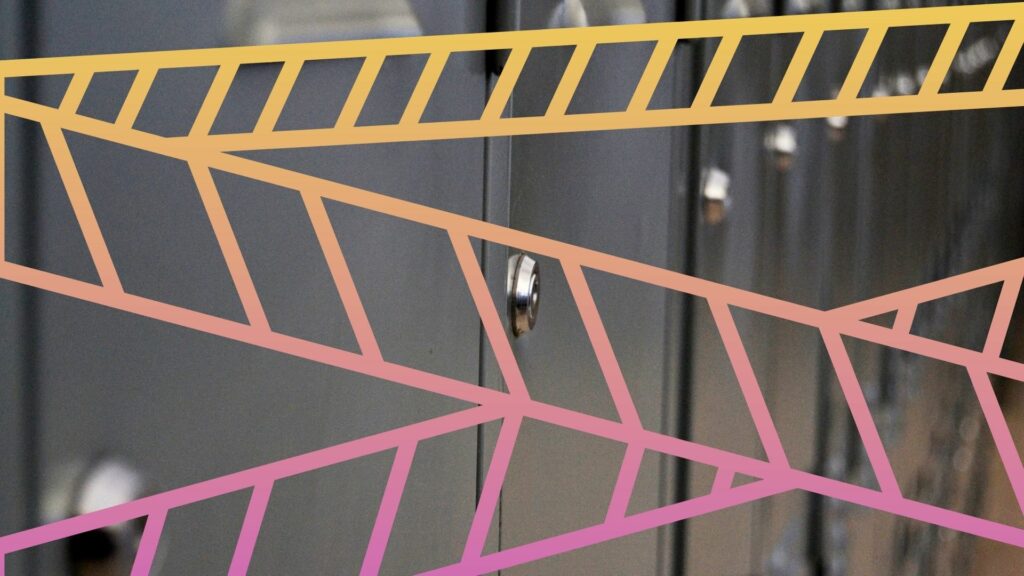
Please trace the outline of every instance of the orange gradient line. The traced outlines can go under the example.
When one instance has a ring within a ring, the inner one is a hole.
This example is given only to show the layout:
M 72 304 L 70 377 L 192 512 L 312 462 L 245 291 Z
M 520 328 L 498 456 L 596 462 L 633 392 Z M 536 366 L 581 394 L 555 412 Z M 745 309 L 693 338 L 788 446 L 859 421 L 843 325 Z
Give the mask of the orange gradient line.
M 624 424 L 642 427 L 639 416 L 617 359 L 582 269 L 577 264 L 567 260 L 562 260 L 563 270 L 572 295 L 576 303 L 585 328 L 620 418 Z
M 378 54 L 371 54 L 366 57 L 355 80 L 341 111 L 335 129 L 341 129 L 351 127 L 355 125 L 385 60 L 385 56 Z
M 595 49 L 595 45 L 591 43 L 583 43 L 576 46 L 559 83 L 550 101 L 547 109 L 546 116 L 560 116 L 564 115 L 576 91 Z
M 191 129 L 190 136 L 208 135 L 213 126 L 238 70 L 238 66 L 234 64 L 225 64 L 219 67 Z
M 128 128 L 133 127 L 154 81 L 158 71 L 156 67 L 146 67 L 138 70 L 133 82 L 115 122 L 118 125 Z
M 277 78 L 254 129 L 254 133 L 266 133 L 273 132 L 302 67 L 302 61 L 290 60 L 283 63 Z
M 774 102 L 778 103 L 789 102 L 794 99 L 820 41 L 822 36 L 822 30 L 816 29 L 804 32 L 784 76 L 774 97 Z
M 6 115 L 2 106 L 0 106 L 0 262 L 6 261 L 6 245 L 5 241 L 6 231 L 6 119 Z M 5 91 L 6 79 L 0 75 L 0 98 L 5 98 Z M 2 558 L 0 558 L 0 563 L 2 563 Z
M 1003 283 L 983 350 L 986 355 L 993 357 L 1000 357 L 1003 348 L 1024 278 L 1024 267 L 1015 273 L 1008 276 Z
M 42 128 L 81 230 L 89 252 L 92 258 L 101 282 L 104 287 L 116 292 L 123 292 L 123 288 L 97 220 L 75 164 L 63 132 L 56 124 L 43 123 Z
M 938 92 L 947 75 L 967 31 L 969 22 L 952 22 L 946 32 L 942 42 L 934 58 L 928 73 L 919 90 L 919 94 L 933 94 Z
M 512 395 L 526 399 L 530 397 L 505 329 L 495 307 L 469 237 L 459 228 L 450 229 L 451 242 L 487 336 L 496 357 L 499 367 L 507 388 Z
M 703 109 L 710 108 L 721 84 L 728 70 L 741 39 L 740 34 L 731 34 L 722 37 L 710 64 L 705 72 L 704 77 L 692 102 L 691 109 Z
M 998 92 L 1004 88 L 1014 65 L 1018 58 L 1024 45 L 1024 23 L 1018 19 L 1013 25 L 995 62 L 984 87 L 984 93 Z
M 90 71 L 87 71 L 74 74 L 64 95 L 61 102 L 60 107 L 68 112 L 75 113 L 78 109 L 91 82 L 93 75 Z
M 656 89 L 665 72 L 666 68 L 678 42 L 676 39 L 661 39 L 656 45 L 649 59 L 642 76 L 638 83 L 627 109 L 627 111 L 635 113 L 645 111 L 648 107 Z
M 269 331 L 270 326 L 249 271 L 212 176 L 209 167 L 195 162 L 190 162 L 189 166 L 195 180 L 198 190 L 237 292 L 249 322 L 254 328 Z
M 838 100 L 855 100 L 860 92 L 870 70 L 876 58 L 877 54 L 887 32 L 888 27 L 878 26 L 868 30 L 857 53 L 838 95 Z
M 403 113 L 399 123 L 405 125 L 415 124 L 419 122 L 440 78 L 449 57 L 448 52 L 435 52 L 430 55 L 421 73 L 420 77 Z
M 893 330 L 897 332 L 909 333 L 912 327 L 913 321 L 916 314 L 917 306 L 915 305 L 909 304 L 903 306 L 898 309 L 893 325 Z
M 511 51 L 503 67 L 496 83 L 489 97 L 481 118 L 484 122 L 491 122 L 500 118 L 508 103 L 530 53 L 530 48 L 519 48 Z
M 347 314 L 362 354 L 372 359 L 382 360 L 382 354 L 343 253 L 323 202 L 323 198 L 315 194 L 303 192 L 302 197 L 340 298 Z

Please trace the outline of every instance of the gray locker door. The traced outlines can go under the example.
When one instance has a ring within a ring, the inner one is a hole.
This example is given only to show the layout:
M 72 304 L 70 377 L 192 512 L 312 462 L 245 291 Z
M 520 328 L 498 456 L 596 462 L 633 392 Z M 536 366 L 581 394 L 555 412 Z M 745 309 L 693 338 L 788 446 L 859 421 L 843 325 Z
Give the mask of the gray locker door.
M 25 366 L 26 350 L 25 346 L 33 335 L 24 331 L 32 322 L 31 291 L 5 282 L 0 284 L 0 388 L 0 460 L 3 464 L 3 472 L 0 476 L 0 532 L 7 534 L 30 527 L 29 518 L 35 515 L 34 501 L 27 497 L 28 484 L 32 482 L 25 450 L 30 441 L 32 419 L 26 416 L 24 409 L 32 391 L 22 385 Z M 27 41 L 23 28 L 16 25 L 22 15 L 23 6 L 17 2 L 5 0 L 0 2 L 0 58 L 16 58 L 24 53 Z M 22 177 L 19 171 L 26 159 L 21 153 L 24 134 L 13 124 L 0 117 L 0 148 L 6 143 L 8 151 L 1 167 L 4 181 L 10 186 Z M 27 237 L 18 234 L 25 222 L 25 208 L 8 203 L 4 218 L 6 225 L 4 243 L 6 257 L 25 252 Z M 15 573 L 23 568 L 24 558 L 8 559 L 8 572 Z M 21 87 L 6 85 L 6 93 L 15 94 Z
M 26 384 L 38 394 L 38 500 L 47 505 L 78 469 L 101 457 L 117 458 L 139 469 L 155 490 L 173 488 L 465 408 L 454 401 L 54 295 L 39 293 L 34 379 Z M 66 136 L 126 291 L 235 320 L 245 319 L 192 179 L 186 166 L 112 144 L 70 134 Z M 473 383 L 479 376 L 479 321 L 445 234 L 337 204 L 327 208 L 385 359 Z M 298 194 L 216 172 L 214 178 L 273 330 L 352 351 L 358 348 Z M 393 455 L 387 452 L 276 483 L 252 562 L 252 574 L 356 573 L 361 563 Z M 484 143 L 469 140 L 434 144 L 370 146 L 253 155 L 259 159 L 475 217 L 482 217 Z M 459 558 L 475 505 L 477 434 L 470 430 L 421 443 L 381 569 L 383 574 L 408 574 L 455 562 Z M 141 2 L 130 0 L 103 3 L 39 2 L 40 56 L 218 46 L 226 38 L 223 2 Z M 249 497 L 248 491 L 171 511 L 158 554 L 159 574 L 210 574 L 226 572 Z M 96 276 L 42 137 L 36 149 L 39 185 L 16 193 L 38 195 L 39 267 L 95 283 Z M 158 78 L 135 127 L 165 135 L 186 130 L 214 70 L 190 70 Z M 310 123 L 337 113 L 359 64 L 342 61 L 304 68 L 280 122 Z M 453 60 L 426 115 L 452 116 L 482 105 L 486 83 L 483 54 Z M 241 69 L 213 132 L 237 130 L 254 121 L 278 68 L 258 66 Z M 424 62 L 409 58 L 385 63 L 382 90 L 372 92 L 361 122 L 395 122 Z M 482 2 L 412 3 L 424 34 L 482 31 L 486 23 Z M 116 114 L 131 76 L 96 77 L 81 110 L 100 117 Z M 38 564 L 22 572 L 18 553 L 8 559 L 8 575 L 66 573 L 64 543 L 44 546 Z M 58 79 L 43 84 L 43 97 L 59 100 L 63 87 Z M 63 514 L 59 506 L 48 506 L 32 524 Z M 4 307 L 14 288 L 4 285 Z M 18 494 L 4 486 L 4 498 Z
M 820 216 L 828 222 L 831 234 L 822 241 L 831 258 L 819 272 L 824 283 L 820 305 L 828 308 L 864 298 L 863 288 L 859 283 L 864 277 L 864 256 L 873 237 L 870 216 L 871 188 L 866 176 L 866 162 L 860 159 L 871 153 L 873 142 L 870 137 L 874 119 L 840 117 L 826 120 L 827 142 L 823 144 L 827 160 L 817 174 L 818 178 L 805 182 L 812 190 L 830 197 L 829 210 Z M 822 359 L 819 384 L 821 391 L 816 472 L 854 484 L 873 485 L 873 478 L 866 478 L 859 463 L 866 459 L 836 377 L 827 359 Z M 815 497 L 808 523 L 808 552 L 811 566 L 828 574 L 844 574 L 849 566 L 848 544 L 851 540 L 849 517 L 852 506 L 831 499 Z M 860 30 L 834 34 L 823 47 L 828 51 L 816 56 L 811 70 L 818 74 L 819 85 L 807 87 L 809 98 L 828 98 L 837 92 L 860 45 L 863 34 Z M 861 10 L 863 5 L 852 2 L 844 4 L 846 10 Z M 860 349 L 852 348 L 849 354 L 856 355 Z M 871 85 L 873 77 L 865 84 Z
M 858 197 L 843 166 L 855 166 L 865 149 L 852 148 L 859 123 L 837 118 L 783 123 L 711 127 L 705 131 L 705 169 L 723 170 L 730 178 L 731 210 L 720 223 L 703 219 L 695 263 L 698 276 L 823 309 L 836 304 L 834 295 L 847 296 L 851 270 L 858 267 L 849 247 L 861 241 L 858 235 L 877 226 L 876 235 L 898 235 L 900 228 L 871 223 L 850 236 L 835 237 L 846 224 Z M 832 454 L 861 456 L 860 440 L 849 436 L 847 405 L 838 389 L 830 362 L 822 356 L 821 336 L 814 329 L 738 310 L 736 319 L 791 467 L 870 486 L 874 479 L 844 476 L 843 468 L 829 459 Z M 806 574 L 822 568 L 821 548 L 831 533 L 822 529 L 822 499 L 798 493 L 771 498 L 705 521 L 704 528 L 691 531 L 689 567 L 695 572 Z M 697 312 L 694 376 L 694 435 L 709 438 L 729 438 L 738 451 L 760 451 L 760 443 L 750 426 L 736 426 L 747 418 L 743 409 L 726 419 L 714 416 L 727 401 L 714 385 L 731 377 L 731 366 L 721 353 L 713 320 Z M 800 37 L 750 38 L 748 47 L 741 46 L 719 95 L 724 104 L 763 102 L 771 100 Z M 832 33 L 823 38 L 795 99 L 830 99 L 841 84 L 860 37 Z M 739 527 L 740 541 L 748 546 L 749 554 L 728 554 L 722 545 L 714 546 L 714 523 Z M 824 3 L 777 3 L 786 13 L 832 9 Z M 710 3 L 708 17 L 737 16 L 737 3 Z M 757 14 L 769 10 L 769 3 L 746 2 L 747 11 Z M 887 236 L 883 245 L 895 241 Z
M 783 285 L 774 269 L 783 258 L 783 176 L 764 144 L 776 125 L 747 123 L 702 128 L 698 142 L 701 166 L 693 168 L 704 172 L 704 186 L 715 186 L 727 179 L 728 206 L 724 218 L 706 201 L 697 226 L 694 262 L 694 275 L 715 282 L 784 298 L 795 294 L 779 293 Z M 696 299 L 693 309 L 690 432 L 692 440 L 757 458 L 766 457 L 707 303 Z M 786 495 L 762 500 L 690 521 L 686 541 L 686 574 L 756 574 L 766 570 L 769 550 L 778 540 L 780 530 L 772 530 L 773 513 L 778 506 L 787 507 L 798 496 Z M 787 37 L 746 37 L 738 49 L 716 97 L 715 104 L 737 104 L 770 101 L 781 77 L 775 55 Z M 778 368 L 772 364 L 771 337 L 781 337 L 780 324 L 735 308 L 732 313 L 790 461 L 796 458 L 783 430 L 785 423 L 776 410 L 781 391 L 766 371 Z M 770 14 L 768 2 L 712 2 L 703 2 L 705 19 Z M 701 56 L 704 67 L 712 60 L 718 42 L 709 42 Z M 709 481 L 694 474 L 689 482 Z
M 1016 157 L 1020 112 L 1005 111 L 962 111 L 923 116 L 862 119 L 856 123 L 866 153 L 874 160 L 861 166 L 859 197 L 857 255 L 858 271 L 839 304 L 984 267 L 1019 256 L 1020 170 Z M 900 484 L 906 497 L 1013 524 L 1022 522 L 1017 514 L 1001 515 L 991 509 L 991 494 L 1003 493 L 1005 479 L 1002 473 L 984 475 L 981 463 L 993 458 L 994 447 L 987 426 L 979 422 L 978 406 L 961 371 L 907 354 L 895 354 L 875 346 L 856 344 L 851 349 L 857 371 L 866 390 Z M 942 574 L 991 573 L 978 565 L 990 553 L 1017 553 L 979 539 L 880 514 L 857 510 L 837 510 L 835 530 L 845 536 L 826 552 L 826 562 L 854 574 L 876 574 L 880 565 L 893 574 Z M 911 332 L 970 347 L 986 329 L 995 294 L 980 290 L 963 297 L 944 299 L 919 308 Z M 883 52 L 869 83 L 891 93 L 899 88 L 901 81 L 931 59 L 938 32 L 921 29 L 891 39 L 897 46 Z M 968 71 L 956 66 L 943 90 L 978 90 L 983 84 L 988 68 Z M 1000 35 L 999 25 L 972 28 L 961 47 L 961 53 L 978 41 Z M 849 473 L 856 479 L 858 467 L 856 463 Z M 949 416 L 940 421 L 934 417 L 938 412 Z
M 504 179 L 491 181 L 489 217 L 518 229 L 668 268 L 681 267 L 685 224 L 678 188 L 683 167 L 674 129 L 522 137 L 492 143 L 492 161 Z M 500 547 L 506 549 L 602 522 L 626 447 L 528 420 L 520 434 L 502 494 Z M 584 271 L 644 427 L 676 434 L 681 390 L 677 360 L 681 350 L 681 298 L 666 291 L 619 278 Z M 512 343 L 532 398 L 617 421 L 617 415 L 559 262 L 540 257 L 542 296 L 536 327 Z M 503 571 L 507 574 L 666 574 L 675 569 L 673 527 L 636 535 Z M 624 110 L 653 46 L 625 44 L 598 47 L 567 110 L 571 113 Z M 533 50 L 511 100 L 512 116 L 542 116 L 571 53 L 565 48 Z M 655 508 L 676 498 L 677 461 L 646 453 L 629 508 L 633 512 Z M 518 12 L 518 28 L 526 29 L 558 25 L 559 2 L 512 2 Z M 673 19 L 674 3 L 659 0 L 642 3 L 648 22 Z M 488 253 L 495 265 L 488 268 L 496 284 L 504 284 L 506 249 L 500 246 Z M 669 70 L 651 106 L 671 107 L 674 74 Z M 613 23 L 594 20 L 596 14 L 587 14 L 589 25 Z M 619 2 L 635 8 L 640 2 Z

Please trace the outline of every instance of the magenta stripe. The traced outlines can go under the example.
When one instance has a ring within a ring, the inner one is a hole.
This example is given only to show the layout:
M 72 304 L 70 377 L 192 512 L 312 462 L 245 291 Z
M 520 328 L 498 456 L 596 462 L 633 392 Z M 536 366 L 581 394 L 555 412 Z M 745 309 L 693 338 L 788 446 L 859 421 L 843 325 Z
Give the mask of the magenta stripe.
M 759 384 L 728 305 L 725 301 L 708 298 L 708 304 L 740 386 L 743 395 L 768 459 L 774 463 L 788 467 L 788 460 Z
M 399 446 L 397 450 L 381 502 L 359 576 L 376 576 L 379 572 L 408 477 L 414 457 L 417 445 L 414 441 Z
M 253 489 L 248 508 L 240 533 L 228 573 L 229 576 L 244 576 L 247 572 L 273 487 L 273 481 L 267 481 L 256 484 Z
M 876 426 L 841 337 L 837 331 L 821 329 L 822 337 L 862 442 L 882 492 L 896 495 L 900 494 L 900 488 Z
M 716 473 L 711 489 L 712 494 L 731 489 L 735 476 L 735 472 L 726 468 L 719 468 Z
M 143 516 L 155 509 L 168 509 L 248 488 L 257 483 L 288 477 L 338 463 L 391 449 L 411 439 L 423 439 L 441 435 L 477 425 L 500 417 L 499 409 L 491 407 L 477 407 L 469 409 L 283 460 L 194 484 L 95 512 L 62 520 L 6 536 L 0 538 L 0 553 L 8 553 Z
M 915 305 L 922 302 L 930 301 L 1002 281 L 1020 271 L 1024 258 L 1013 260 L 920 285 L 834 308 L 828 312 L 834 314 L 837 320 L 863 319 L 896 310 L 907 304 Z
M 167 514 L 167 509 L 157 509 L 148 516 L 130 576 L 146 576 L 150 574 Z
M 700 497 L 631 516 L 617 521 L 605 523 L 508 549 L 477 559 L 471 559 L 424 573 L 420 576 L 464 576 L 484 574 L 640 532 L 689 518 L 702 515 L 784 492 L 791 488 L 784 483 L 762 481 L 743 486 L 720 495 Z
M 1002 462 L 1020 508 L 1024 512 L 1024 466 L 1001 408 L 987 373 L 976 368 L 968 368 L 968 372 L 979 400 L 982 411 L 994 440 L 1000 458 Z
M 917 304 L 908 304 L 899 308 L 893 323 L 892 329 L 897 332 L 906 333 L 910 333 L 916 313 L 917 309 Z
M 641 444 L 634 443 L 627 446 L 620 469 L 617 481 L 612 494 L 606 516 L 606 521 L 610 522 L 621 518 L 626 515 L 642 461 L 645 450 Z
M 466 542 L 463 554 L 464 559 L 477 558 L 482 554 L 498 503 L 522 421 L 522 415 L 513 415 L 506 418 L 500 431 L 485 480 Z
M 984 348 L 984 355 L 997 358 L 1001 356 L 1002 350 L 1024 278 L 1021 273 L 1017 273 L 1004 280 L 999 299 L 990 324 L 990 328 Z

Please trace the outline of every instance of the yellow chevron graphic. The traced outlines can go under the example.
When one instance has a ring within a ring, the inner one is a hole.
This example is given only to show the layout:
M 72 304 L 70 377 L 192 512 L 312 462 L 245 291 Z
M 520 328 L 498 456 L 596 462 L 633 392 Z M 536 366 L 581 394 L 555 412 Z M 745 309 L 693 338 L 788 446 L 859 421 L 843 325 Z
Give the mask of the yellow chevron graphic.
M 209 151 L 233 151 L 620 129 L 1023 106 L 1024 90 L 1004 88 L 1024 41 L 1024 3 L 1000 4 L 612 26 L 317 43 L 0 61 L 0 78 L 60 74 L 74 75 L 60 111 L 72 116 L 95 73 L 135 70 L 136 78 L 116 121 L 117 127 L 131 129 L 159 70 L 174 68 L 217 67 L 218 71 L 188 139 L 190 148 Z M 274 128 L 305 62 L 344 58 L 363 59 L 362 66 L 333 128 L 276 131 Z M 917 94 L 871 97 L 858 96 L 888 30 L 901 26 L 946 25 L 945 37 Z M 743 37 L 795 33 L 803 35 L 771 103 L 715 106 L 714 99 Z M 427 122 L 420 119 L 450 56 L 456 52 L 508 50 L 508 59 L 479 119 Z M 625 111 L 573 114 L 566 111 L 597 45 L 643 42 L 655 45 Z M 248 133 L 213 135 L 208 133 L 241 64 L 280 63 L 282 68 L 254 129 Z M 1014 22 L 982 91 L 963 93 L 939 92 L 970 24 L 995 21 Z M 793 101 L 797 90 L 824 33 L 842 30 L 865 30 L 865 37 L 837 96 L 829 100 Z M 389 125 L 359 126 L 356 122 L 386 57 L 423 54 L 428 58 L 399 122 Z M 502 114 L 533 48 L 573 46 L 573 54 L 544 115 L 535 117 L 508 117 Z M 678 42 L 718 37 L 718 47 L 690 107 L 652 110 L 647 106 Z M 135 144 L 127 133 L 123 144 Z

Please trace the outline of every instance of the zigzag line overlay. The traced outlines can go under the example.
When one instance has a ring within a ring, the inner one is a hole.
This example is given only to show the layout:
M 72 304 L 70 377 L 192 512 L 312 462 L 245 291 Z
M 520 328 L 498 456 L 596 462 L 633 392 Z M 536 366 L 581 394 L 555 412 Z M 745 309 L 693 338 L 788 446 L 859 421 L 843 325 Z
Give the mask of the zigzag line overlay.
M 208 60 L 232 66 L 245 59 L 269 56 L 266 48 L 203 51 L 0 63 L 0 76 L 53 73 L 81 64 L 59 109 L 0 95 L 0 112 L 41 124 L 101 281 L 99 286 L 5 261 L 0 262 L 0 278 L 476 404 L 473 408 L 162 493 L 114 507 L 0 537 L 0 560 L 6 554 L 134 518 L 148 518 L 131 574 L 148 575 L 169 509 L 251 487 L 252 494 L 229 570 L 232 576 L 246 573 L 275 481 L 381 451 L 395 450 L 395 456 L 360 574 L 377 574 L 419 441 L 501 419 L 501 430 L 460 561 L 428 574 L 483 574 L 792 490 L 803 490 L 1024 548 L 1024 530 L 903 497 L 842 340 L 856 338 L 962 366 L 967 369 L 1017 499 L 1024 507 L 1024 468 L 992 388 L 990 374 L 1024 381 L 1024 365 L 999 356 L 1024 276 L 1024 258 L 834 310 L 814 309 L 480 221 L 228 154 L 235 147 L 207 134 L 222 95 L 209 94 L 189 138 L 165 138 L 134 130 L 132 124 L 158 66 L 194 66 Z M 125 293 L 64 136 L 65 130 L 105 139 L 188 163 L 248 320 L 236 322 Z M 765 461 L 643 429 L 584 275 L 589 268 L 707 299 L 767 456 Z M 388 362 L 381 352 L 325 210 L 325 201 L 340 202 L 447 231 L 508 391 L 493 390 Z M 471 244 L 472 237 L 547 256 L 560 261 L 619 415 L 619 420 L 607 420 L 538 402 L 530 397 Z M 259 180 L 300 193 L 360 347 L 357 354 L 277 333 L 270 327 L 210 173 L 211 168 Z M 741 308 L 810 326 L 820 331 L 880 487 L 875 491 L 791 468 L 733 320 L 732 308 Z M 529 418 L 619 442 L 628 447 L 602 524 L 487 554 L 484 545 L 522 422 Z M 576 44 L 663 31 L 724 32 L 808 30 L 816 25 L 869 26 L 867 47 L 875 42 L 877 24 L 953 22 L 949 34 L 962 29 L 966 21 L 1017 18 L 1024 4 L 887 12 L 884 16 L 855 14 L 561 31 L 346 43 L 283 48 L 284 54 L 329 54 L 390 46 L 389 54 L 434 46 L 452 50 L 478 40 L 486 49 L 522 39 L 539 45 L 569 39 Z M 970 350 L 910 334 L 910 324 L 919 303 L 999 282 L 1003 288 L 983 351 Z M 719 471 L 710 494 L 630 516 L 626 511 L 642 455 L 648 449 L 715 467 Z M 120 68 L 133 61 L 144 65 L 117 121 L 108 123 L 75 114 L 92 71 Z M 1000 90 L 1024 38 L 1024 29 L 1017 21 L 996 64 L 994 89 L 968 99 L 933 95 L 904 100 L 889 112 L 1018 105 L 1020 92 Z M 670 124 L 846 114 L 873 114 L 884 109 L 866 104 L 852 87 L 836 104 L 798 111 L 805 104 L 781 101 L 748 116 L 736 111 L 672 118 Z M 370 137 L 333 132 L 315 144 L 465 136 L 469 131 L 429 135 L 417 122 Z M 532 125 L 503 119 L 473 129 L 485 135 L 588 129 L 557 116 Z M 240 148 L 287 147 L 296 141 L 278 140 L 271 120 L 261 121 L 267 142 Z M 893 309 L 899 312 L 891 329 L 862 320 Z M 623 117 L 603 128 L 660 125 Z M 855 69 L 866 68 L 875 53 L 862 47 Z M 712 69 L 723 75 L 730 58 L 716 56 Z M 757 478 L 754 483 L 733 487 L 735 473 Z M 214 87 L 229 84 L 222 67 Z M 809 59 L 806 36 L 797 55 Z M 280 100 L 289 91 L 274 89 Z
M 133 126 L 159 72 L 175 68 L 215 67 L 217 71 L 187 139 L 192 147 L 215 152 L 310 147 L 346 144 L 443 139 L 848 116 L 1024 106 L 1024 89 L 1006 89 L 1005 85 L 1024 42 L 1024 3 L 1000 4 L 699 21 L 317 43 L 0 61 L 0 78 L 73 74 L 62 108 L 76 112 L 95 74 L 119 70 L 137 73 L 115 124 Z M 800 41 L 771 103 L 715 105 L 716 96 L 743 38 L 768 34 L 801 34 Z M 947 27 L 946 34 L 917 93 L 888 96 L 860 97 L 861 90 L 890 28 L 930 25 Z M 278 122 L 304 63 L 332 59 L 362 59 L 361 69 L 346 97 L 335 125 L 318 129 L 277 130 Z M 467 120 L 424 121 L 423 116 L 452 54 L 481 51 L 509 51 L 500 76 L 479 118 Z M 625 43 L 649 43 L 655 45 L 625 110 L 579 114 L 569 113 L 569 107 L 597 47 Z M 244 134 L 209 134 L 240 66 L 259 63 L 281 63 L 281 69 L 255 126 Z M 969 25 L 987 22 L 1014 22 L 981 92 L 941 92 Z M 573 54 L 543 116 L 509 118 L 504 111 L 533 50 L 558 46 L 573 47 Z M 800 85 L 824 34 L 844 30 L 865 30 L 865 37 L 837 95 L 828 100 L 795 100 Z M 399 122 L 385 125 L 362 125 L 357 123 L 387 57 L 422 55 L 428 57 Z M 721 39 L 691 104 L 685 108 L 648 109 L 678 43 L 706 38 Z

